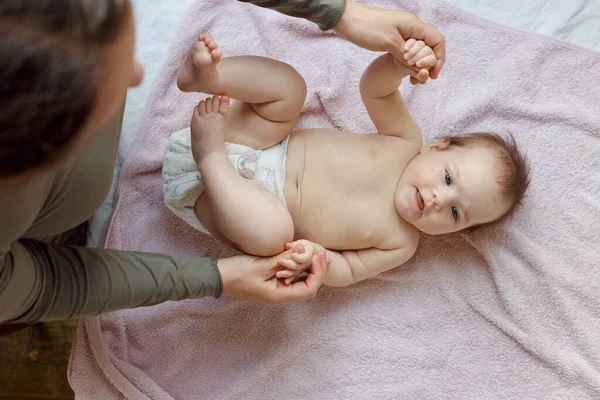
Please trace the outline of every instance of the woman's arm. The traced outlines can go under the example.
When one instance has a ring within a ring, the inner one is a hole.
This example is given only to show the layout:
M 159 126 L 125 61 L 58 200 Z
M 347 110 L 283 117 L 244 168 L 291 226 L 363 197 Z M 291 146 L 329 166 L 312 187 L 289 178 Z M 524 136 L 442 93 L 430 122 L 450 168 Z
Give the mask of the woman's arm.
M 411 38 L 422 40 L 433 49 L 437 62 L 430 72 L 429 77 L 436 79 L 445 62 L 445 38 L 436 29 L 425 23 L 412 13 L 369 6 L 352 0 L 238 0 L 271 9 L 290 16 L 303 18 L 315 23 L 323 30 L 332 29 L 341 37 L 360 47 L 373 51 L 382 51 L 392 53 L 398 60 L 403 61 L 405 39 Z M 420 82 L 413 78 L 410 83 L 416 84 Z
M 294 17 L 302 18 L 315 23 L 323 30 L 327 30 L 332 28 L 336 25 L 345 9 L 346 0 L 240 0 L 238 1 L 247 2 L 265 8 L 271 9 L 286 15 Z
M 169 300 L 178 300 L 208 296 L 219 297 L 222 291 L 221 279 L 215 258 L 206 257 L 196 260 L 185 260 L 159 254 L 127 252 L 49 244 L 33 240 L 20 240 L 11 244 L 9 252 L 0 253 L 0 322 L 29 322 L 69 319 L 90 316 L 121 309 L 152 305 Z
M 185 260 L 159 254 L 108 250 L 48 244 L 32 240 L 21 240 L 12 244 L 8 252 L 0 253 L 0 323 L 32 322 L 69 319 L 92 316 L 112 311 L 192 298 L 229 296 L 247 300 L 271 304 L 308 299 L 316 295 L 327 274 L 328 265 L 324 252 L 315 252 L 307 279 L 290 286 L 282 283 L 274 275 L 283 268 L 278 263 L 278 259 L 290 257 L 289 251 L 268 259 L 244 255 L 218 260 L 210 256 L 192 260 Z

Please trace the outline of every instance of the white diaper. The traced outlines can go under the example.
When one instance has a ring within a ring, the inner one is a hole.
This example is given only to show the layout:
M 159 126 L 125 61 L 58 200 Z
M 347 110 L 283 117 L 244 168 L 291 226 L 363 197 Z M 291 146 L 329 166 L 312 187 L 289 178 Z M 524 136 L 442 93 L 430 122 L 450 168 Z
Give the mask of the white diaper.
M 204 191 L 201 175 L 193 158 L 191 147 L 191 137 L 189 127 L 172 134 L 169 138 L 164 154 L 162 176 L 164 204 L 177 216 L 199 231 L 209 233 L 197 217 L 194 208 L 196 201 Z M 246 146 L 230 143 L 225 144 L 227 153 L 232 163 L 240 175 L 247 179 L 253 179 L 259 182 L 270 192 L 276 195 L 286 205 L 283 191 L 286 177 L 286 161 L 289 135 L 285 140 L 278 144 L 263 150 L 256 150 Z

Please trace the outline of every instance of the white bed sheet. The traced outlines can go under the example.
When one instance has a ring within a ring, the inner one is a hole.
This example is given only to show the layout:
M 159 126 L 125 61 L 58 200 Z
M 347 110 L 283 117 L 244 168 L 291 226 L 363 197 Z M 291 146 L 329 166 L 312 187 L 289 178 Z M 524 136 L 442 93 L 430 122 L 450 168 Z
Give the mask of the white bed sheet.
M 156 75 L 160 69 L 179 20 L 193 0 L 132 0 L 137 23 L 136 56 L 144 64 L 146 73 L 144 82 L 140 87 L 129 90 L 126 104 L 120 148 L 111 192 L 102 207 L 91 221 L 88 233 L 88 246 L 101 246 L 101 239 L 110 219 L 115 199 L 114 195 L 119 171 L 132 145 L 138 130 L 145 102 Z M 506 25 L 559 38 L 600 52 L 600 0 L 445 0 L 450 3 L 481 17 Z

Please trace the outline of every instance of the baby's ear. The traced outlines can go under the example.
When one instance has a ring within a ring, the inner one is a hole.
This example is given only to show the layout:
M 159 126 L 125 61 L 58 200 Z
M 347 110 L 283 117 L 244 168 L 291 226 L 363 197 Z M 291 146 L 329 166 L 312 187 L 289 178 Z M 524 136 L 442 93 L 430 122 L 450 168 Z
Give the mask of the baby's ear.
M 447 149 L 450 145 L 450 140 L 448 139 L 444 139 L 437 141 L 421 148 L 420 153 L 422 153 L 426 151 L 437 150 L 442 150 Z

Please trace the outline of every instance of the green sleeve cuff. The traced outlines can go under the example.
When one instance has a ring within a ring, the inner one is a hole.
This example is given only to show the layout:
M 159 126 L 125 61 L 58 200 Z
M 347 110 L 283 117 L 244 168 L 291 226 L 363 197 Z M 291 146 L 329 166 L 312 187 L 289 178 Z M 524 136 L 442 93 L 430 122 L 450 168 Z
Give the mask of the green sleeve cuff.
M 332 28 L 337 24 L 345 9 L 346 4 L 346 0 L 239 0 L 237 1 L 250 3 L 260 7 L 267 8 L 292 17 L 302 18 L 317 24 L 321 30 L 328 30 Z
M 223 290 L 223 283 L 222 278 L 220 272 L 218 268 L 218 262 L 216 258 L 212 256 L 207 257 L 209 258 L 210 265 L 214 271 L 218 279 L 214 294 L 213 295 L 214 298 L 218 298 L 221 297 Z

